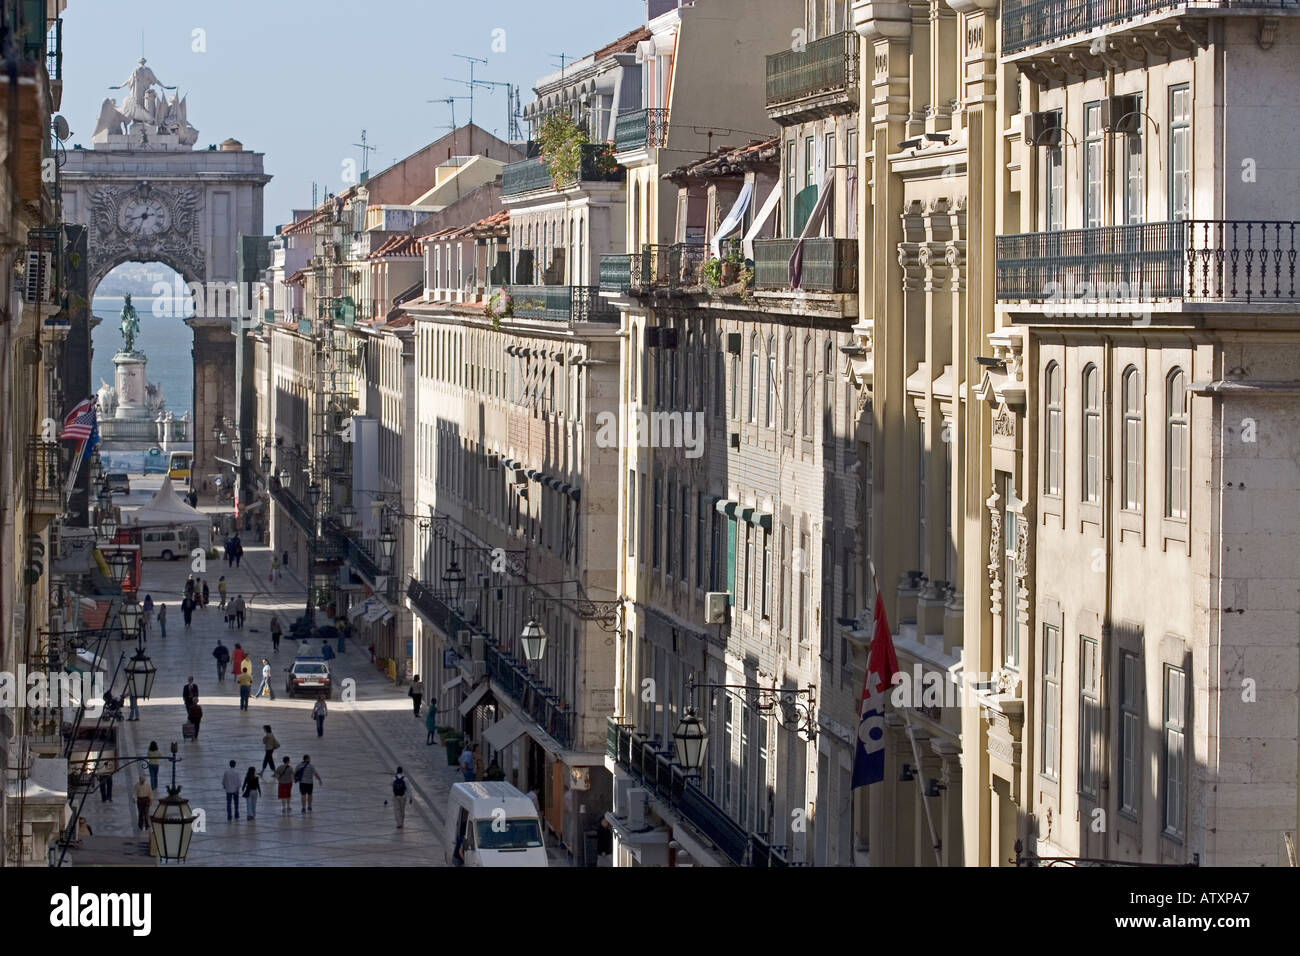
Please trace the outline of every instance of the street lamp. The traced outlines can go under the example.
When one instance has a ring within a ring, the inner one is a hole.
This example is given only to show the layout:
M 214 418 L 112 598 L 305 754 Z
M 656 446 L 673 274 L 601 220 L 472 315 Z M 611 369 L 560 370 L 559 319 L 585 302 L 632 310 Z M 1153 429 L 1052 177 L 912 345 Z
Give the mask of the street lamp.
M 453 606 L 459 606 L 460 597 L 466 580 L 465 574 L 460 568 L 457 561 L 453 558 L 449 566 L 442 577 L 443 584 L 450 596 Z
M 126 692 L 129 697 L 136 697 L 142 699 L 149 699 L 156 676 L 157 669 L 145 652 L 142 647 L 138 647 L 135 654 L 128 664 L 125 670 L 126 680 Z
M 138 629 L 141 615 L 141 609 L 133 594 L 129 600 L 124 600 L 120 610 L 120 617 L 124 634 L 134 638 L 140 633 Z
M 271 457 L 269 452 L 264 452 L 261 458 L 262 474 L 269 474 L 271 470 L 272 464 Z
M 317 508 L 321 495 L 321 489 L 318 483 L 312 482 L 309 486 L 307 492 L 308 502 L 313 511 Z
M 345 530 L 350 530 L 354 527 L 357 511 L 350 503 L 342 506 L 339 511 L 338 515 L 340 523 Z
M 108 542 L 112 542 L 115 536 L 117 529 L 117 523 L 110 510 L 102 515 L 100 522 L 100 529 L 103 536 Z
M 108 559 L 110 574 L 115 584 L 120 587 L 124 582 L 128 571 L 132 563 L 130 555 L 126 552 L 118 550 L 114 552 Z
M 252 461 L 253 450 L 251 446 L 243 448 L 243 458 L 246 463 L 251 463 Z
M 192 812 L 187 800 L 180 795 L 182 787 L 175 785 L 175 769 L 177 745 L 173 740 L 171 744 L 172 762 L 172 782 L 165 797 L 160 800 L 150 817 L 152 825 L 150 842 L 151 848 L 161 860 L 182 861 L 186 859 L 193 832 L 193 825 L 197 817 Z
M 547 641 L 547 635 L 542 625 L 534 618 L 530 616 L 521 633 L 521 643 L 526 661 L 534 662 L 540 661 L 543 657 Z
M 213 441 L 219 441 L 221 437 L 221 429 L 219 425 L 214 425 L 211 431 L 211 434 Z
M 395 534 L 391 530 L 386 528 L 379 536 L 378 540 L 381 551 L 386 561 L 391 563 L 397 544 L 397 539 Z
M 696 715 L 694 706 L 687 708 L 673 735 L 675 752 L 678 763 L 689 770 L 698 770 L 703 766 L 705 750 L 708 739 L 708 734 L 703 724 Z

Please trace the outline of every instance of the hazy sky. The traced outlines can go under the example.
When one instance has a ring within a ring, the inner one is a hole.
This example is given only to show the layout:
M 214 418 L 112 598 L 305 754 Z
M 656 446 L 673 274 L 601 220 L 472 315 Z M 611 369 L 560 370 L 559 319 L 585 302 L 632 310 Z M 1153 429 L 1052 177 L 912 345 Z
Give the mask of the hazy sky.
M 532 83 L 560 66 L 559 53 L 577 59 L 643 23 L 644 0 L 566 0 L 560 3 L 517 0 L 70 0 L 64 19 L 64 93 L 61 111 L 74 131 L 70 142 L 89 146 L 101 103 L 111 95 L 121 104 L 125 92 L 107 89 L 126 80 L 142 52 L 161 81 L 188 96 L 188 119 L 199 131 L 198 149 L 231 137 L 265 156 L 265 170 L 274 177 L 265 190 L 265 231 L 289 220 L 291 209 L 310 205 L 312 181 L 319 182 L 322 194 L 339 189 L 345 159 L 361 164 L 360 133 L 379 149 L 369 155 L 374 172 L 443 135 L 452 118 L 449 104 L 425 101 L 469 94 L 465 86 L 443 78 L 469 79 L 469 64 L 454 53 L 488 59 L 488 64 L 475 64 L 475 78 L 522 84 L 524 105 L 532 100 Z M 474 92 L 474 121 L 505 138 L 506 98 L 504 86 Z M 469 119 L 469 100 L 454 103 L 457 124 Z

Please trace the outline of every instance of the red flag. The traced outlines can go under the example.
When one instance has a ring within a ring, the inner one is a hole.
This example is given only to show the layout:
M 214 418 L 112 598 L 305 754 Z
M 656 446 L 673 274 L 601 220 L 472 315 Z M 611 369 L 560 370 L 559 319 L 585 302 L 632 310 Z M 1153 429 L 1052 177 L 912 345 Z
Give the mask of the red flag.
M 93 429 L 96 422 L 95 408 L 96 398 L 87 398 L 76 405 L 67 415 L 63 424 L 63 430 L 59 440 L 75 440 L 84 441 L 90 438 Z
M 851 788 L 882 781 L 884 777 L 884 717 L 886 696 L 899 669 L 881 593 L 877 590 L 874 619 L 874 633 L 870 647 L 861 703 L 858 736 Z

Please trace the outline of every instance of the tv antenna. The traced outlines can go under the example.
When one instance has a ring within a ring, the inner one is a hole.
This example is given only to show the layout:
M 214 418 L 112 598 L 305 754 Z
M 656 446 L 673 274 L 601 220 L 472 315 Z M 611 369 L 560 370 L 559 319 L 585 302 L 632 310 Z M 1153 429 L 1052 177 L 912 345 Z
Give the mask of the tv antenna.
M 558 59 L 562 79 L 567 63 L 576 58 L 574 58 L 565 53 L 560 53 L 558 54 L 546 54 L 554 60 Z
M 455 122 L 454 105 L 456 100 L 462 100 L 470 98 L 465 96 L 451 96 L 444 98 L 427 100 L 426 103 L 444 103 L 450 106 L 451 114 L 451 125 L 448 127 L 444 124 L 438 128 L 448 128 L 454 130 L 458 128 Z
M 519 104 L 520 94 L 519 87 L 514 83 L 478 79 L 473 81 L 475 86 L 485 87 L 491 89 L 505 86 L 507 94 L 507 136 L 509 142 L 519 142 L 523 140 L 522 131 L 520 123 L 520 109 Z
M 367 145 L 367 132 L 364 128 L 361 133 L 361 142 L 352 145 L 361 149 L 363 154 L 363 173 L 368 174 L 368 160 L 370 151 L 376 151 L 379 147 L 371 145 Z
M 473 124 L 473 96 L 475 85 L 475 81 L 474 74 L 475 64 L 482 64 L 486 65 L 489 61 L 485 58 L 482 58 L 459 54 L 452 54 L 456 57 L 469 61 L 469 81 L 458 80 L 454 80 L 450 78 L 444 77 L 445 80 L 459 83 L 468 87 L 470 105 L 468 123 Z

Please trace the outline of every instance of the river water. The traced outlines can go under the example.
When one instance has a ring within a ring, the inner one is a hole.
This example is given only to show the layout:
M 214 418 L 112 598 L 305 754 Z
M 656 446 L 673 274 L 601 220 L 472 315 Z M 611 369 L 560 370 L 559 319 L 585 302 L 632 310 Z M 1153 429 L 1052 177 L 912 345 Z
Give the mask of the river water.
M 179 418 L 188 410 L 193 421 L 193 333 L 181 318 L 155 314 L 154 298 L 133 296 L 132 302 L 140 322 L 140 331 L 136 339 L 136 348 L 147 356 L 146 377 L 149 383 L 161 385 L 167 409 Z M 102 320 L 92 333 L 93 356 L 91 381 L 92 391 L 97 391 L 102 381 L 114 382 L 113 358 L 123 345 L 120 327 L 120 316 L 124 299 L 120 296 L 95 296 L 92 305 L 93 314 Z

